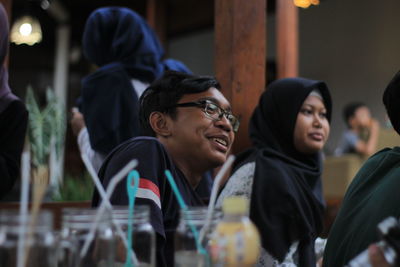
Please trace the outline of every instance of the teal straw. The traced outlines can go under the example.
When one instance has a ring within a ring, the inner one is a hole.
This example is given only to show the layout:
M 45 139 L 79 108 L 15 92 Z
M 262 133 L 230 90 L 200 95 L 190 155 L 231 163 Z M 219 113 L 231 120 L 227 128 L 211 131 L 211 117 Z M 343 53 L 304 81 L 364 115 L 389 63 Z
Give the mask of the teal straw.
M 136 170 L 132 170 L 128 175 L 127 182 L 126 187 L 127 185 L 127 190 L 129 201 L 129 205 L 128 226 L 127 234 L 128 236 L 128 243 L 126 257 L 126 261 L 124 267 L 134 267 L 134 265 L 131 260 L 131 258 L 127 255 L 130 255 L 130 251 L 132 250 L 132 246 L 133 240 L 132 241 L 133 222 L 133 218 L 134 208 L 135 198 L 139 185 L 139 178 L 140 178 L 139 174 Z M 132 187 L 132 179 L 134 183 Z
M 188 219 L 187 222 L 188 220 L 189 227 L 192 232 L 194 236 L 195 241 L 197 250 L 199 254 L 207 255 L 206 256 L 206 258 L 209 259 L 207 251 L 204 249 L 199 240 L 199 233 L 191 221 L 190 216 L 187 212 L 188 208 L 183 199 L 178 189 L 174 179 L 170 171 L 169 170 L 165 170 L 165 174 L 177 199 L 179 205 L 185 215 Z

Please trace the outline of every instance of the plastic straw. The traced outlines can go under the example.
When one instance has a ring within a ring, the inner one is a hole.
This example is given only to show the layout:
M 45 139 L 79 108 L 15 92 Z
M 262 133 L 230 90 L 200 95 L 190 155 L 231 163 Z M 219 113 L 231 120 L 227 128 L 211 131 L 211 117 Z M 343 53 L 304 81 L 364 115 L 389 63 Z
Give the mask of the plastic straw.
M 193 234 L 195 240 L 196 246 L 198 253 L 207 255 L 207 251 L 202 247 L 202 245 L 199 240 L 199 234 L 197 230 L 193 224 L 190 219 L 190 215 L 188 213 L 187 215 L 188 208 L 183 199 L 183 198 L 178 189 L 174 179 L 170 171 L 169 170 L 165 170 L 165 174 L 167 178 L 168 182 L 169 182 L 177 200 L 180 207 L 183 212 L 188 219 L 188 224 Z
M 127 190 L 129 201 L 129 209 L 128 224 L 128 228 L 127 232 L 128 236 L 128 244 L 127 251 L 126 255 L 129 255 L 129 251 L 133 250 L 132 247 L 133 240 L 132 239 L 132 234 L 133 228 L 132 230 L 134 208 L 136 195 L 139 185 L 139 177 L 140 179 L 139 173 L 135 170 L 134 170 L 129 173 L 126 186 L 127 186 Z M 130 258 L 126 257 L 125 267 L 132 267 L 132 261 L 128 259 Z M 133 182 L 133 187 L 132 184 L 132 180 Z
M 137 160 L 132 160 L 127 164 L 111 179 L 106 193 L 92 165 L 86 155 L 81 154 L 82 159 L 87 169 L 91 175 L 93 181 L 102 199 L 102 201 L 96 215 L 95 220 L 89 233 L 86 238 L 80 254 L 81 258 L 85 256 L 89 248 L 90 244 L 94 237 L 98 222 L 100 219 L 106 207 L 111 210 L 112 206 L 109 199 L 113 192 L 116 186 L 127 174 L 130 171 L 137 166 L 138 163 Z M 121 238 L 125 247 L 128 248 L 128 243 L 124 234 L 119 224 L 113 218 L 113 222 L 116 227 L 117 233 Z M 131 256 L 135 264 L 137 263 L 137 259 L 133 251 L 131 251 Z
M 200 232 L 199 241 L 202 242 L 205 236 L 205 234 L 210 226 L 213 214 L 215 207 L 215 203 L 219 187 L 221 182 L 227 171 L 235 160 L 235 156 L 231 155 L 230 155 L 223 165 L 218 173 L 215 178 L 211 193 L 211 195 L 208 207 L 207 212 L 205 223 L 203 227 L 201 228 Z
M 19 235 L 17 253 L 17 267 L 24 267 L 25 251 L 25 240 L 24 235 L 26 232 L 27 215 L 28 211 L 29 187 L 30 159 L 30 155 L 29 151 L 25 151 L 22 155 L 22 166 L 21 171 L 22 169 L 21 178 L 22 182 L 21 183 L 21 199 L 20 210 Z

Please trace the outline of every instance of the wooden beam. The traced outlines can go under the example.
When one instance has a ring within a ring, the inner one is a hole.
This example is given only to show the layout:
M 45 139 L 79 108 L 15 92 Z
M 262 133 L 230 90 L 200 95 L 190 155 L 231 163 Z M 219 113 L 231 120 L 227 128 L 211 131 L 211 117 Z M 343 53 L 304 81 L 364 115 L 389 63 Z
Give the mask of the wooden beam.
M 265 86 L 266 46 L 266 0 L 254 0 L 250 1 L 234 0 L 215 0 L 215 67 L 216 75 L 221 84 L 223 93 L 231 103 L 233 112 L 241 118 L 241 125 L 236 137 L 233 149 L 233 153 L 237 153 L 249 147 L 250 143 L 248 135 L 248 127 L 249 119 L 254 109 Z
M 167 40 L 166 26 L 167 24 L 166 15 L 166 1 L 164 0 L 148 0 L 147 3 L 146 14 L 146 18 L 148 23 L 154 30 L 160 41 L 164 48 Z
M 294 5 L 292 0 L 277 0 L 276 5 L 276 29 L 277 41 L 276 45 L 277 53 L 277 78 L 294 77 L 298 76 L 298 8 Z
M 167 30 L 169 38 L 181 35 L 190 34 L 196 31 L 200 31 L 206 29 L 212 29 L 214 26 L 214 10 L 215 0 L 172 0 L 174 1 L 169 1 L 168 8 L 167 18 L 168 24 Z

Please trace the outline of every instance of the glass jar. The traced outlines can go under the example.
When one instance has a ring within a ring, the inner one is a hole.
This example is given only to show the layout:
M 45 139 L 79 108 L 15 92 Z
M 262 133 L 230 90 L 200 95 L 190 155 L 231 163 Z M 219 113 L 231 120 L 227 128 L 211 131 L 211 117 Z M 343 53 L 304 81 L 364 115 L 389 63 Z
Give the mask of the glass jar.
M 138 263 L 137 267 L 155 266 L 155 232 L 149 221 L 150 215 L 150 210 L 149 206 L 141 205 L 136 205 L 134 208 L 132 222 L 132 248 L 135 253 Z M 129 213 L 129 206 L 114 206 L 113 209 L 112 215 L 115 221 L 120 224 L 123 231 L 128 235 Z M 122 239 L 118 243 L 118 248 L 117 261 L 121 263 L 125 263 L 126 257 L 126 250 L 122 243 Z
M 53 231 L 53 217 L 51 212 L 44 210 L 40 211 L 35 219 L 29 215 L 27 215 L 26 220 L 22 221 L 18 211 L 16 210 L 4 210 L 0 212 L 0 267 L 16 267 L 18 262 L 18 244 L 19 236 L 21 235 L 25 242 L 25 257 L 28 263 L 24 266 L 35 267 L 56 267 L 57 265 L 56 255 L 57 247 L 57 243 Z M 37 223 L 32 224 L 33 220 Z
M 199 240 L 201 230 L 206 223 L 207 211 L 207 207 L 189 207 L 188 210 L 180 210 L 180 220 L 175 235 L 175 250 L 174 259 L 176 267 L 197 267 L 210 266 L 210 259 L 208 251 L 211 234 L 222 215 L 221 211 L 217 210 L 213 212 L 213 216 L 209 226 L 200 245 L 197 240 Z
M 97 209 L 65 208 L 67 209 L 63 209 L 62 228 L 60 235 L 60 244 L 58 254 L 58 262 L 60 267 L 85 267 L 100 266 L 115 267 L 116 237 L 116 232 L 112 226 L 111 215 L 109 211 L 104 212 L 97 225 L 94 236 L 86 253 L 82 258 L 80 254 L 89 233 L 94 224 L 93 223 L 96 217 Z

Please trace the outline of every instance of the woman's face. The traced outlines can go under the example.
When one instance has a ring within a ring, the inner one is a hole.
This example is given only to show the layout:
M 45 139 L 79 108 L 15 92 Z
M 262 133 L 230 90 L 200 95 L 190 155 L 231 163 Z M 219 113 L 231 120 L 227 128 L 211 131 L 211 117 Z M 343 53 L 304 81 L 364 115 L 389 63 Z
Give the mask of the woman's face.
M 327 115 L 327 111 L 323 102 L 319 97 L 311 95 L 306 98 L 297 116 L 297 118 L 294 133 L 294 144 L 296 149 L 300 152 L 304 154 L 312 154 L 317 152 L 321 150 L 325 144 L 329 135 L 330 127 L 329 123 L 326 116 Z

